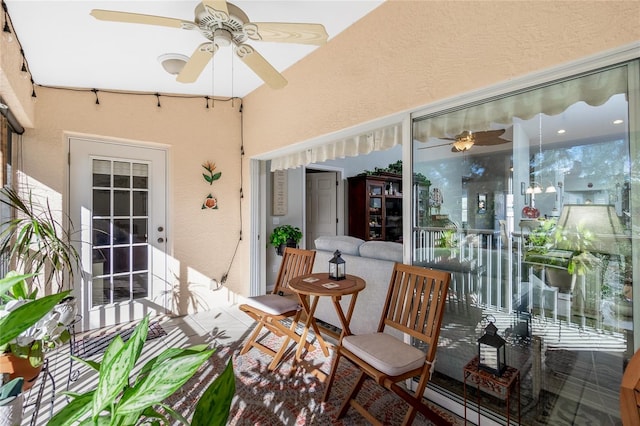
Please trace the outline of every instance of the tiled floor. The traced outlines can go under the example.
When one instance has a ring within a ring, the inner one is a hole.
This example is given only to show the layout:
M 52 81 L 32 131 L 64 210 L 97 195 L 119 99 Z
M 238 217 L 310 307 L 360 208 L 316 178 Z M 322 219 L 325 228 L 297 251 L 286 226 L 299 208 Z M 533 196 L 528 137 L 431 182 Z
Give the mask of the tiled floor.
M 214 345 L 228 345 L 237 341 L 241 341 L 246 337 L 253 320 L 238 310 L 237 305 L 227 307 L 216 307 L 209 311 L 177 318 L 159 317 L 151 319 L 158 321 L 163 329 L 167 334 L 146 342 L 141 359 L 137 364 L 142 364 L 165 349 L 171 347 L 185 347 L 196 344 L 207 343 Z M 33 417 L 35 406 L 27 406 L 22 425 L 45 425 L 50 418 L 52 399 L 54 393 L 53 406 L 54 413 L 63 408 L 67 403 L 66 397 L 61 393 L 66 390 L 79 391 L 95 386 L 97 382 L 97 374 L 76 362 L 70 365 L 69 346 L 65 347 L 49 355 L 49 369 L 53 381 L 43 374 L 39 378 L 39 382 L 32 389 L 29 400 L 33 402 L 36 398 L 40 385 L 44 382 L 42 397 L 37 417 Z M 129 328 L 131 324 L 125 324 L 120 326 L 101 329 L 78 335 L 77 340 L 86 337 L 91 337 Z M 71 365 L 71 377 L 77 376 L 76 381 L 69 381 Z

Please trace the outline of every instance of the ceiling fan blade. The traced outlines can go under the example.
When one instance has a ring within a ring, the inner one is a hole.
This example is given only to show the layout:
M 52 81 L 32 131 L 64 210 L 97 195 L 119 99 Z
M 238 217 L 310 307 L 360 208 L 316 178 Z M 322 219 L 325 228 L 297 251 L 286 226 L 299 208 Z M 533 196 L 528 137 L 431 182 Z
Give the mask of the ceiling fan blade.
M 285 87 L 287 84 L 287 80 L 261 55 L 257 51 L 247 44 L 239 44 L 235 51 L 239 58 L 261 78 L 266 84 L 275 89 L 279 89 Z
M 419 147 L 417 148 L 418 150 L 427 149 L 439 148 L 445 146 L 449 146 L 452 144 L 448 143 L 443 143 L 445 144 L 428 145 L 428 146 Z
M 179 74 L 177 75 L 176 80 L 181 83 L 191 83 L 196 81 L 217 50 L 219 48 L 214 43 L 208 42 L 200 45 L 194 52 L 189 60 Z
M 93 9 L 90 14 L 95 18 L 99 20 L 108 21 L 130 23 L 153 25 L 177 28 L 190 29 L 194 29 L 196 28 L 193 22 L 185 21 L 178 19 L 158 16 L 132 13 L 126 12 L 106 10 L 97 9 Z
M 499 130 L 494 130 L 478 132 L 473 132 L 474 143 L 479 146 L 490 146 L 502 144 L 510 142 L 509 140 L 503 139 L 499 137 L 505 133 L 505 129 L 497 129 Z
M 321 45 L 326 43 L 328 35 L 324 26 L 320 24 L 302 23 L 285 23 L 265 22 L 257 23 L 253 22 L 245 24 L 243 28 L 250 39 L 271 42 L 278 42 L 317 45 Z
M 209 11 L 212 16 L 217 20 L 223 22 L 227 22 L 229 19 L 229 13 L 226 0 L 203 0 L 202 3 Z

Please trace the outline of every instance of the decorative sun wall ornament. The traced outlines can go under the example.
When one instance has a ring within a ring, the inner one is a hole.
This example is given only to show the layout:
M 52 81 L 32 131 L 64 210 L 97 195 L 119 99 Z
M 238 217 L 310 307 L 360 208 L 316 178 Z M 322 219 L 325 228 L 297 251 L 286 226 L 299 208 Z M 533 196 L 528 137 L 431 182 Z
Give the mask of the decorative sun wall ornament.
M 208 182 L 211 186 L 214 181 L 218 180 L 221 176 L 221 172 L 214 173 L 216 167 L 215 163 L 211 163 L 210 161 L 206 161 L 202 166 L 208 173 L 203 173 L 203 176 L 206 182 Z
M 216 198 L 211 195 L 213 194 L 209 194 L 205 199 L 203 202 L 201 209 L 218 209 L 217 200 Z

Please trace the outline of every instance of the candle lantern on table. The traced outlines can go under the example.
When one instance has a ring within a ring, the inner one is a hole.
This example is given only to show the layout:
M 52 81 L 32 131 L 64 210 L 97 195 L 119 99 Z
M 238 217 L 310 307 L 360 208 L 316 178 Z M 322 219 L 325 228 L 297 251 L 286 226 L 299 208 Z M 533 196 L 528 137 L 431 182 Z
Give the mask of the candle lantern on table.
M 478 339 L 478 368 L 499 376 L 506 370 L 506 359 L 505 346 L 506 342 L 502 337 L 497 334 L 497 327 L 490 321 L 485 330 L 485 334 Z
M 345 260 L 341 258 L 341 254 L 339 250 L 336 250 L 333 257 L 329 261 L 329 279 L 335 281 L 344 280 L 346 277 L 346 264 Z

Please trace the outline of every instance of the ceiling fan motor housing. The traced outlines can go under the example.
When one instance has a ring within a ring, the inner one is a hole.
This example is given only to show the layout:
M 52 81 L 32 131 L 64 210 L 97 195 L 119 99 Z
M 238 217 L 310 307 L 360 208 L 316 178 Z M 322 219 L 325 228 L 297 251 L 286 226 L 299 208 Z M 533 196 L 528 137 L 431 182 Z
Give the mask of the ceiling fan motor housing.
M 195 9 L 195 21 L 201 34 L 210 41 L 215 41 L 220 47 L 229 46 L 232 42 L 240 44 L 246 41 L 249 37 L 244 28 L 245 23 L 250 21 L 244 12 L 236 6 L 230 3 L 227 3 L 229 13 L 228 20 L 221 20 L 218 13 L 214 10 L 207 8 L 201 2 Z

